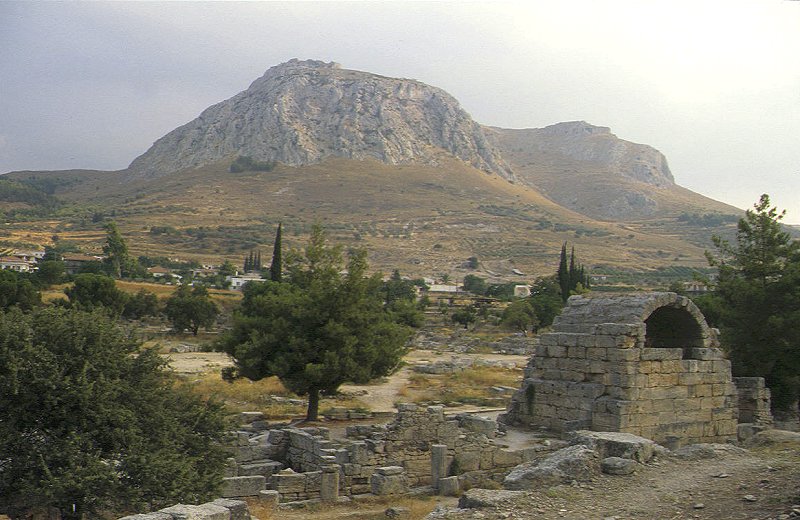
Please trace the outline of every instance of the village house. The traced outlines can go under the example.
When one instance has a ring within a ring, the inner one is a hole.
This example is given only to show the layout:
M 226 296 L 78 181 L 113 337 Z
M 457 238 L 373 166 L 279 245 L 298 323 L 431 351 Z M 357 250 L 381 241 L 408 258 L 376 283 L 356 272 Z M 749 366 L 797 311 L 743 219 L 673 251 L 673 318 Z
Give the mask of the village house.
M 154 279 L 159 279 L 168 277 L 171 279 L 175 279 L 179 282 L 183 277 L 179 275 L 172 272 L 172 270 L 159 266 L 155 266 L 147 269 L 148 273 L 152 275 Z
M 23 259 L 17 256 L 5 256 L 0 258 L 0 269 L 11 270 L 18 272 L 31 272 L 35 270 L 34 263 Z
M 266 281 L 266 280 L 262 278 L 260 273 L 246 273 L 244 274 L 240 274 L 236 276 L 227 276 L 225 281 L 230 281 L 231 285 L 230 288 L 233 290 L 242 290 L 242 288 L 247 282 L 262 283 Z

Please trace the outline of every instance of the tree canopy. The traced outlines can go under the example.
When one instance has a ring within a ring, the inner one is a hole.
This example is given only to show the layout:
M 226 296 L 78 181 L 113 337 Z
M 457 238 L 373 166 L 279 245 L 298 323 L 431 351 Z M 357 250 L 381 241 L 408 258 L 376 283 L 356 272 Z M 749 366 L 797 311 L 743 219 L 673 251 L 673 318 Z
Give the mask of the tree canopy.
M 505 326 L 512 329 L 526 334 L 529 330 L 534 329 L 539 325 L 539 321 L 536 315 L 534 308 L 528 300 L 517 300 L 508 305 L 503 312 L 501 323 Z
M 783 230 L 781 223 L 784 213 L 771 206 L 769 196 L 765 194 L 738 223 L 736 241 L 732 244 L 716 236 L 712 238 L 717 254 L 707 253 L 710 264 L 718 268 L 718 279 L 714 296 L 697 302 L 704 311 L 709 308 L 720 329 L 723 346 L 728 350 L 735 376 L 763 376 L 772 392 L 773 411 L 797 414 L 797 403 L 800 392 L 800 330 L 797 325 L 800 321 L 800 243 Z
M 8 308 L 12 306 L 17 306 L 24 310 L 28 310 L 41 304 L 41 294 L 30 280 L 26 276 L 10 270 L 0 270 L 0 310 Z
M 187 329 L 197 336 L 200 327 L 209 328 L 213 326 L 219 313 L 218 307 L 211 299 L 206 288 L 200 284 L 193 287 L 182 283 L 166 301 L 164 312 L 171 322 L 175 331 L 180 332 Z
M 411 329 L 398 323 L 396 317 L 384 304 L 380 276 L 366 277 L 367 263 L 365 250 L 351 250 L 346 266 L 346 274 L 342 274 L 345 264 L 341 246 L 328 246 L 324 231 L 318 225 L 313 228 L 308 244 L 303 252 L 294 251 L 286 255 L 284 282 L 269 282 L 245 285 L 243 303 L 234 318 L 234 328 L 222 339 L 220 346 L 235 359 L 235 372 L 225 374 L 229 377 L 242 376 L 255 380 L 275 375 L 294 393 L 309 396 L 307 420 L 317 419 L 320 394 L 333 394 L 344 382 L 365 383 L 395 370 L 404 354 Z
M 103 312 L 44 307 L 26 314 L 16 308 L 0 315 L 0 468 L 0 510 L 15 518 L 37 508 L 57 508 L 64 518 L 101 517 L 101 513 L 149 510 L 177 502 L 203 501 L 213 497 L 221 483 L 225 457 L 219 446 L 225 428 L 220 406 L 203 401 L 175 388 L 160 356 L 151 350 L 138 351 L 139 346 Z

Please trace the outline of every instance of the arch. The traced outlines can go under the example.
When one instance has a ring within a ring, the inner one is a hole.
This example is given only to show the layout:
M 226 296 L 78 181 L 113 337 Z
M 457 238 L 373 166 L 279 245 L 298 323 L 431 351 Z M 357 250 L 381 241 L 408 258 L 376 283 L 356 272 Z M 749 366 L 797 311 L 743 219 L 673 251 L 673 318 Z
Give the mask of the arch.
M 702 348 L 708 346 L 709 340 L 708 327 L 703 316 L 692 303 L 691 306 L 676 304 L 657 307 L 644 319 L 645 329 L 645 346 L 649 348 L 683 348 L 683 359 L 692 359 L 693 348 Z

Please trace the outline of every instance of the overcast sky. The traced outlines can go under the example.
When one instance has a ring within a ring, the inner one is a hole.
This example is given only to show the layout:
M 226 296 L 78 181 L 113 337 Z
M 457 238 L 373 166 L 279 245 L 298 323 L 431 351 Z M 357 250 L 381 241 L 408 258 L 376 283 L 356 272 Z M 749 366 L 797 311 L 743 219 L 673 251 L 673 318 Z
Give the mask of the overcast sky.
M 788 213 L 786 221 L 800 224 L 800 0 L 650 1 L 644 0 L 488 2 L 133 2 L 0 2 L 0 173 L 23 169 L 123 169 L 162 135 L 196 117 L 204 109 L 243 90 L 269 67 L 295 57 L 340 62 L 342 67 L 419 80 L 446 90 L 480 123 L 510 128 L 542 127 L 562 121 L 579 120 L 611 128 L 620 138 L 653 146 L 665 154 L 678 184 L 711 197 L 747 209 L 765 192 Z

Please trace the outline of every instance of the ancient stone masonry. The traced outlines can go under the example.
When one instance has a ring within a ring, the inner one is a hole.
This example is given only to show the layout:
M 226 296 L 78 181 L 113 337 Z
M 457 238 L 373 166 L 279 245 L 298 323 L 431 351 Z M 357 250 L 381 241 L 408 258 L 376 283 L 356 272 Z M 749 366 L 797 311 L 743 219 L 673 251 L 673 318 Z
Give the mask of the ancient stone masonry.
M 734 380 L 738 393 L 739 423 L 750 423 L 762 427 L 771 427 L 773 423 L 773 418 L 771 412 L 771 394 L 769 388 L 766 387 L 764 378 L 758 377 L 735 377 Z
M 421 407 L 410 404 L 400 404 L 394 421 L 383 425 L 348 426 L 345 439 L 331 439 L 328 428 L 303 428 L 283 427 L 267 430 L 268 426 L 254 420 L 233 436 L 238 444 L 225 486 L 226 497 L 263 495 L 267 489 L 277 491 L 281 502 L 316 500 L 332 501 L 343 495 L 404 493 L 412 487 L 437 486 L 439 482 L 455 475 L 459 485 L 478 485 L 492 479 L 499 483 L 510 468 L 534 458 L 539 452 L 549 450 L 546 446 L 527 447 L 519 450 L 507 449 L 497 438 L 497 422 L 468 415 L 446 418 L 441 406 Z M 447 480 L 448 493 L 452 493 L 456 482 Z
M 542 334 L 534 356 L 526 369 L 525 378 L 501 420 L 509 424 L 524 424 L 562 432 L 582 429 L 633 433 L 671 447 L 700 442 L 724 442 L 737 436 L 737 392 L 732 380 L 730 362 L 724 358 L 713 330 L 709 328 L 699 309 L 687 298 L 671 293 L 648 293 L 593 297 L 572 296 L 568 305 L 554 323 L 552 332 Z

